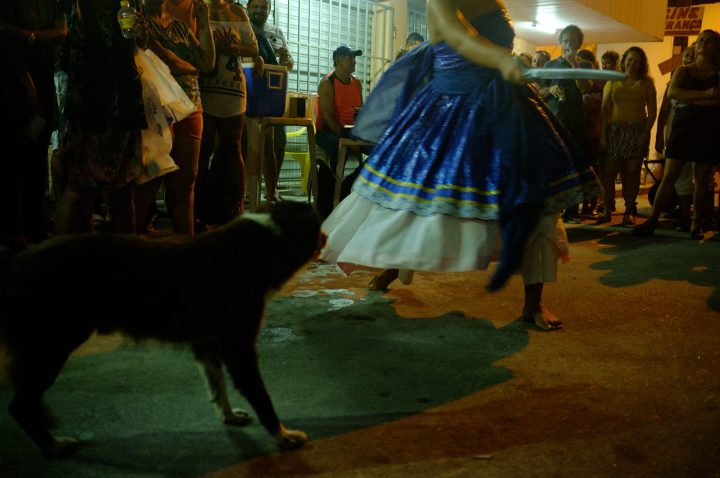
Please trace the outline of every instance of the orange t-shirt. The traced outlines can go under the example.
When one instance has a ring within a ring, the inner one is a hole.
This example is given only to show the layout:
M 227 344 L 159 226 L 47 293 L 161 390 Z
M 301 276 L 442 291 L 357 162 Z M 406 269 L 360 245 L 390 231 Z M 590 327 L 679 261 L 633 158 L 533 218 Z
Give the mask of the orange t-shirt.
M 360 82 L 356 78 L 351 76 L 350 82 L 346 84 L 342 82 L 332 72 L 325 77 L 333 82 L 334 94 L 334 112 L 335 118 L 342 126 L 354 124 L 356 109 L 362 105 L 362 99 Z M 316 116 L 316 127 L 318 131 L 324 128 L 324 120 L 321 113 Z

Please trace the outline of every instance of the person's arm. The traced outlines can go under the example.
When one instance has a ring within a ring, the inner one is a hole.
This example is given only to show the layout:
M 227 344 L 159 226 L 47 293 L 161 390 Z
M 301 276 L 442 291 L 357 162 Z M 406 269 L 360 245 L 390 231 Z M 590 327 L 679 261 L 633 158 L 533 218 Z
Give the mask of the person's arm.
M 194 65 L 189 62 L 184 60 L 172 51 L 163 45 L 153 36 L 149 27 L 149 21 L 141 12 L 136 18 L 135 25 L 139 33 L 135 40 L 138 46 L 143 49 L 149 49 L 167 65 L 172 75 L 180 75 L 189 74 L 194 75 L 198 74 L 198 70 Z
M 196 65 L 199 71 L 206 73 L 210 72 L 214 69 L 216 53 L 214 40 L 209 22 L 209 9 L 206 3 L 201 1 L 196 3 L 196 16 L 198 28 L 198 35 L 197 39 L 190 31 L 190 39 Z
M 671 109 L 671 102 L 667 94 L 667 86 L 666 88 L 658 114 L 656 135 L 655 140 L 655 150 L 659 153 L 663 153 L 664 149 L 664 133 L 666 124 L 667 124 Z
M 716 87 L 709 88 L 705 90 L 692 90 L 681 88 L 687 73 L 687 66 L 680 66 L 672 76 L 668 90 L 668 98 L 685 103 L 691 103 L 706 106 L 711 106 L 720 105 L 720 88 Z
M 575 51 L 569 50 L 566 52 L 564 52 L 563 56 L 567 62 L 571 65 L 572 68 L 588 68 L 592 69 L 593 67 L 591 63 L 582 61 L 578 61 L 577 52 Z M 575 83 L 581 93 L 586 93 L 590 91 L 592 87 L 593 83 L 591 80 L 585 79 L 576 79 Z
M 26 30 L 4 23 L 0 23 L 0 32 L 13 34 L 19 38 L 21 38 L 27 43 L 37 43 L 51 45 L 63 43 L 68 35 L 67 22 L 64 16 L 56 19 L 52 28 L 40 30 Z
M 551 86 L 547 80 L 537 80 L 536 83 L 538 87 L 538 92 L 542 98 L 547 99 L 551 94 Z M 548 64 L 547 62 L 543 68 L 548 68 Z
M 259 54 L 252 57 L 253 65 L 253 77 L 258 78 L 262 76 L 264 69 L 264 59 Z
M 612 81 L 608 81 L 605 85 L 603 93 L 601 110 L 600 113 L 600 141 L 602 147 L 607 147 L 607 131 L 612 111 Z
M 244 57 L 254 57 L 259 55 L 259 49 L 257 41 L 251 27 L 249 26 L 249 22 L 244 22 L 240 25 L 243 30 L 241 33 L 241 42 L 235 51 L 235 56 Z M 247 29 L 244 28 L 247 24 Z
M 245 24 L 241 24 L 240 38 L 231 30 L 227 28 L 222 28 L 216 29 L 214 33 L 216 49 L 219 53 L 230 56 L 243 57 L 253 57 L 258 55 L 259 51 L 256 39 L 249 25 L 245 28 Z
M 169 68 L 173 75 L 180 75 L 187 74 L 194 75 L 199 73 L 197 68 L 192 64 L 182 59 L 169 49 L 165 47 L 152 36 L 148 36 L 147 41 L 147 47 L 161 59 Z
M 277 33 L 281 41 L 282 45 L 277 51 L 279 58 L 280 65 L 285 66 L 289 72 L 294 68 L 294 60 L 289 51 L 287 47 L 287 42 L 282 31 L 278 27 Z
M 259 55 L 259 50 L 258 43 L 246 12 L 244 8 L 240 7 L 236 9 L 232 9 L 240 18 L 240 39 L 241 41 L 234 53 L 235 56 L 246 57 L 253 57 Z
M 334 108 L 334 89 L 330 78 L 323 78 L 319 84 L 318 91 L 319 109 L 326 127 L 338 135 L 342 135 L 343 126 L 339 123 L 335 117 Z
M 461 55 L 471 62 L 484 66 L 498 69 L 507 81 L 518 84 L 524 82 L 520 66 L 512 57 L 511 50 L 497 45 L 481 35 L 467 20 L 454 0 L 429 0 L 427 4 L 427 19 L 429 36 L 432 43 L 438 43 L 444 41 Z M 496 2 L 484 0 L 475 3 L 486 3 L 489 11 Z
M 27 106 L 27 112 L 33 115 L 38 113 L 41 107 L 41 103 L 31 76 L 28 72 L 23 51 L 24 39 L 14 31 L 10 30 L 3 30 L 1 22 L 0 25 L 0 62 L 5 68 L 4 72 L 7 80 L 16 84 L 23 93 L 22 98 L 12 98 L 22 105 L 23 110 Z
M 648 116 L 645 127 L 645 131 L 647 135 L 649 143 L 651 131 L 656 119 L 657 113 L 657 95 L 655 86 L 653 81 L 649 79 L 646 80 L 647 86 L 647 112 Z

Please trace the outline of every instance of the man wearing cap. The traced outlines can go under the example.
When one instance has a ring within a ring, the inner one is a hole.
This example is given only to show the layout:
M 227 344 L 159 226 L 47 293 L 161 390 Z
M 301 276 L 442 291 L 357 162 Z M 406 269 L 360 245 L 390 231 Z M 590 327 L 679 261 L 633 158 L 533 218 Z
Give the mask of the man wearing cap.
M 320 81 L 318 89 L 318 105 L 319 109 L 316 120 L 316 142 L 324 151 L 329 164 L 320 164 L 318 176 L 318 210 L 323 217 L 327 216 L 332 211 L 334 186 L 335 182 L 333 172 L 336 168 L 339 143 L 341 137 L 347 136 L 349 129 L 344 127 L 353 125 L 356 112 L 363 105 L 362 90 L 360 83 L 352 74 L 355 70 L 356 61 L 354 57 L 362 55 L 362 50 L 353 50 L 348 46 L 344 45 L 337 48 L 333 53 L 334 70 Z M 349 177 L 354 178 L 354 174 Z
M 294 60 L 289 52 L 287 42 L 280 27 L 267 22 L 271 9 L 269 0 L 248 0 L 246 7 L 253 30 L 258 41 L 259 56 L 253 59 L 255 63 L 262 59 L 263 64 L 269 64 L 285 66 L 289 72 L 294 68 Z M 274 162 L 274 167 L 269 168 L 270 164 L 265 164 L 264 174 L 274 174 L 275 178 L 266 178 L 266 184 L 270 183 L 271 194 L 267 194 L 269 202 L 275 202 L 281 199 L 276 188 L 285 153 L 287 138 L 284 125 L 275 125 L 273 129 L 272 144 L 266 144 L 265 158 Z

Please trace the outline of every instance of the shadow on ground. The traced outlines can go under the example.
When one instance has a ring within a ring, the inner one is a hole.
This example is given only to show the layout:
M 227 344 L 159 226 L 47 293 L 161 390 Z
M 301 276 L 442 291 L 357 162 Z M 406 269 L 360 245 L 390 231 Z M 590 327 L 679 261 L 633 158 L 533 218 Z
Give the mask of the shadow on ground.
M 486 319 L 468 318 L 460 313 L 417 319 L 397 316 L 391 301 L 379 293 L 372 293 L 343 308 L 328 295 L 277 297 L 270 303 L 267 321 L 260 338 L 260 364 L 278 412 L 288 426 L 308 432 L 312 439 L 333 436 L 412 415 L 509 380 L 513 376 L 508 369 L 493 364 L 524 349 L 528 343 L 528 333 L 524 325 L 515 321 L 499 329 Z M 107 353 L 71 359 L 45 398 L 60 420 L 59 434 L 77 436 L 87 442 L 77 455 L 64 461 L 46 461 L 5 412 L 0 414 L 0 466 L 4 476 L 106 476 L 196 476 L 275 451 L 273 439 L 255 422 L 242 430 L 223 426 L 212 411 L 198 368 L 188 351 L 156 346 L 124 345 Z M 10 385 L 1 385 L 0 400 L 4 408 L 11 398 Z M 230 395 L 235 405 L 246 408 L 246 401 L 234 392 Z
M 596 270 L 607 271 L 600 279 L 601 284 L 615 288 L 627 287 L 655 280 L 675 281 L 713 289 L 707 300 L 707 305 L 712 309 L 720 312 L 720 248 L 714 237 L 702 242 L 691 240 L 683 233 L 672 231 L 661 231 L 658 235 L 651 237 L 640 237 L 630 236 L 628 228 L 573 228 L 567 232 L 570 242 L 593 241 L 606 248 L 601 249 L 601 253 L 608 256 L 608 260 L 594 263 L 591 267 Z

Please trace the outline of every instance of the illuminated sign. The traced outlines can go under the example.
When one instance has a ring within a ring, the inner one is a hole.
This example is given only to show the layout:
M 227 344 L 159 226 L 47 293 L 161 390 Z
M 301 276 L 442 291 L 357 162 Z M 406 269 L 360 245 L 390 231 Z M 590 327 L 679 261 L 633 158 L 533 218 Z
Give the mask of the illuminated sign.
M 681 36 L 698 35 L 701 31 L 704 12 L 704 6 L 691 6 L 687 7 L 667 7 L 665 34 L 667 36 Z

